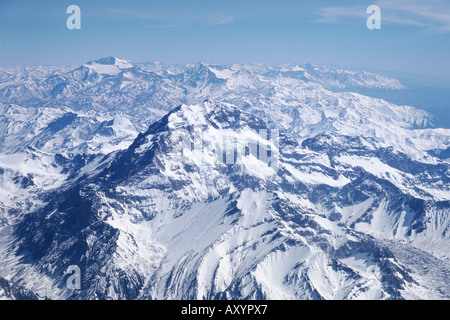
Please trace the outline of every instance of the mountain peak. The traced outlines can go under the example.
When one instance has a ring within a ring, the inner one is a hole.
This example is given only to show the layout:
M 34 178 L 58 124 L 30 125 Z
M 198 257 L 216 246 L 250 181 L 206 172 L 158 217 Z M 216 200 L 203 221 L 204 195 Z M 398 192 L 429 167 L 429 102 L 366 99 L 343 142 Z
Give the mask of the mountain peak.
M 88 62 L 82 66 L 86 67 L 95 72 L 101 74 L 112 75 L 116 75 L 125 70 L 130 69 L 134 67 L 130 61 L 111 56 Z
M 256 115 L 243 111 L 237 107 L 228 103 L 209 100 L 205 100 L 204 103 L 192 105 L 181 105 L 177 108 L 174 109 L 169 113 L 167 122 L 170 128 L 185 128 L 193 126 L 211 126 L 217 129 L 232 129 L 232 130 L 248 128 L 254 130 L 267 129 L 266 123 Z
M 106 57 L 95 60 L 88 63 L 89 64 L 95 64 L 110 65 L 123 66 L 127 66 L 132 67 L 132 65 L 130 61 L 123 59 L 118 58 L 113 56 L 108 56 L 110 57 Z

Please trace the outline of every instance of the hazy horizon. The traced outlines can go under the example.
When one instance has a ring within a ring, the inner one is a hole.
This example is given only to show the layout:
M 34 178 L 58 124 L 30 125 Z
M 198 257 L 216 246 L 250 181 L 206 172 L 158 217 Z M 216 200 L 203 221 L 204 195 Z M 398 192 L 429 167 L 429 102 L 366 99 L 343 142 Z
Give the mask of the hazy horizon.
M 239 1 L 196 0 L 148 1 L 137 0 L 124 2 L 119 0 L 73 1 L 58 1 L 2 0 L 0 4 L 0 65 L 9 66 L 40 65 L 77 65 L 106 56 L 115 56 L 139 63 L 150 61 L 159 61 L 169 64 L 184 64 L 202 61 L 212 64 L 239 64 L 258 63 L 269 65 L 312 63 L 318 65 L 336 64 L 343 67 L 354 66 L 358 68 L 384 70 L 449 78 L 450 70 L 450 3 L 441 0 L 431 3 L 422 0 L 400 1 L 386 0 L 364 1 L 345 0 L 338 3 L 330 0 L 300 2 L 291 0 Z M 381 12 L 381 30 L 369 30 L 365 24 L 370 15 L 365 11 L 370 4 L 379 5 Z M 65 23 L 70 16 L 65 10 L 72 4 L 79 5 L 81 12 L 81 30 L 69 30 Z

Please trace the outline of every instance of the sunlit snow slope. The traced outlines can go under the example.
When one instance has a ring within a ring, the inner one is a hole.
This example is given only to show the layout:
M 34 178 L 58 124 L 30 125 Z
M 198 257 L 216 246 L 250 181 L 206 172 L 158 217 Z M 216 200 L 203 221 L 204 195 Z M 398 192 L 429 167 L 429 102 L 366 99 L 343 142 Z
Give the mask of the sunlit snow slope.
M 322 135 L 299 142 L 268 128 L 261 119 L 227 104 L 207 101 L 199 105 L 177 107 L 137 138 L 128 149 L 104 156 L 60 188 L 44 193 L 45 204 L 24 216 L 4 237 L 10 240 L 4 244 L 1 274 L 13 275 L 11 281 L 27 285 L 27 289 L 49 298 L 118 299 L 250 299 L 364 299 L 449 298 L 449 282 L 438 278 L 448 273 L 449 241 L 449 200 L 446 193 L 438 194 L 443 186 L 431 176 L 445 177 L 449 165 L 420 163 L 387 148 L 377 148 L 371 139 Z M 83 290 L 74 292 L 65 288 L 64 271 L 73 264 L 81 267 Z M 435 269 L 423 269 L 419 261 L 434 261 Z M 428 172 L 429 180 L 418 179 L 424 172 Z

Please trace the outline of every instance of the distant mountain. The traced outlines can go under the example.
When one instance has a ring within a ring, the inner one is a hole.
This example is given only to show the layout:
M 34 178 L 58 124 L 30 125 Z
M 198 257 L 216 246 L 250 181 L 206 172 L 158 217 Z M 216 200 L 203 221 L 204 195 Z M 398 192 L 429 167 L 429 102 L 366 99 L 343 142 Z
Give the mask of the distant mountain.
M 358 88 L 375 89 L 379 89 L 398 90 L 407 88 L 399 80 L 364 71 L 352 71 L 335 68 L 328 66 L 315 66 L 307 63 L 304 67 L 305 74 L 308 79 L 322 84 L 326 88 L 331 90 L 336 89 L 346 89 L 351 91 Z
M 343 88 L 376 88 L 391 91 L 402 88 L 401 84 L 396 80 L 361 71 L 355 72 L 311 65 L 274 67 L 261 65 L 212 65 L 201 63 L 195 65 L 175 66 L 156 64 L 137 65 L 112 56 L 87 63 L 71 71 L 50 69 L 47 73 L 38 68 L 25 68 L 14 75 L 5 70 L 0 77 L 5 80 L 0 87 L 0 104 L 42 108 L 56 108 L 55 114 L 62 106 L 74 113 L 117 113 L 129 119 L 138 130 L 142 131 L 168 111 L 181 104 L 196 104 L 208 99 L 230 103 L 242 109 L 260 116 L 273 128 L 294 132 L 301 137 L 333 131 L 345 135 L 375 137 L 387 146 L 392 146 L 400 151 L 414 153 L 417 147 L 423 151 L 446 148 L 447 131 L 433 130 L 433 119 L 427 112 L 406 106 L 401 107 L 385 101 L 350 92 L 341 92 Z M 410 136 L 411 129 L 425 129 L 420 132 L 415 130 L 411 140 L 405 141 L 404 136 Z M 340 88 L 337 92 L 329 91 L 333 88 Z
M 255 107 L 263 106 L 271 107 L 301 108 L 304 101 L 298 98 L 303 92 L 307 93 L 318 88 L 325 89 L 380 88 L 391 90 L 402 88 L 398 80 L 388 78 L 365 72 L 355 72 L 309 65 L 301 66 L 286 66 L 272 67 L 260 65 L 211 65 L 203 63 L 180 66 L 157 64 L 133 64 L 129 61 L 113 57 L 108 57 L 89 62 L 72 70 L 53 67 L 44 72 L 42 68 L 4 69 L 0 74 L 2 84 L 0 88 L 0 103 L 44 107 L 56 107 L 65 106 L 74 110 L 93 111 L 121 111 L 131 117 L 144 128 L 181 103 L 199 103 L 206 99 L 226 97 L 219 99 L 241 107 L 252 101 Z M 279 90 L 280 85 L 287 86 L 286 90 Z M 291 88 L 297 92 L 297 96 L 292 96 Z M 429 125 L 429 120 L 421 125 Z

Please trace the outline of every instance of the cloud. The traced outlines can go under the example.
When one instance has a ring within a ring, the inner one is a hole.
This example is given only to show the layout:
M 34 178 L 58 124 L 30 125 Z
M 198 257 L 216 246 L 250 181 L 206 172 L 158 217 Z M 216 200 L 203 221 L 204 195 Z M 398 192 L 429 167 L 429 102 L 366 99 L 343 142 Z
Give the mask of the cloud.
M 380 0 L 372 2 L 380 7 L 382 23 L 388 23 L 401 25 L 421 27 L 436 33 L 450 33 L 450 2 L 447 0 Z M 324 23 L 337 23 L 354 21 L 355 18 L 363 19 L 369 16 L 366 12 L 367 7 L 359 5 L 353 6 L 338 6 L 321 8 L 317 13 L 319 17 L 316 21 Z
M 110 13 L 114 13 L 119 15 L 126 16 L 139 19 L 152 20 L 160 20 L 157 16 L 151 15 L 144 13 L 137 12 L 128 10 L 112 8 L 103 8 L 103 10 Z
M 116 14 L 137 19 L 150 20 L 164 24 L 160 27 L 172 27 L 190 25 L 202 25 L 206 26 L 223 25 L 232 23 L 234 20 L 233 16 L 229 15 L 219 14 L 211 14 L 191 15 L 175 14 L 173 13 L 169 16 L 162 14 L 149 14 L 140 12 L 121 9 L 111 8 L 103 8 L 103 10 L 107 12 Z
M 332 23 L 341 22 L 349 18 L 362 18 L 367 17 L 366 11 L 366 7 L 357 5 L 359 6 L 343 7 L 326 7 L 319 9 L 318 14 L 321 17 L 316 20 L 319 22 L 328 23 Z
M 221 15 L 214 15 L 209 17 L 208 19 L 209 21 L 205 23 L 208 25 L 223 25 L 232 23 L 234 20 L 233 16 L 227 15 L 223 15 L 219 14 Z

